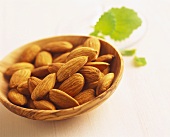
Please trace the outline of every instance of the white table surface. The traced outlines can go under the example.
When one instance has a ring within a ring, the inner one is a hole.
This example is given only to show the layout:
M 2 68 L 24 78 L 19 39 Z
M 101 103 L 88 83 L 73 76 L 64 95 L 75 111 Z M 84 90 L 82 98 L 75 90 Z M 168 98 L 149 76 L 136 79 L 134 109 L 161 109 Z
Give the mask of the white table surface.
M 170 0 L 114 0 L 71 0 L 73 1 L 65 0 L 0 0 L 0 59 L 16 48 L 27 43 L 41 38 L 64 34 L 79 34 L 88 35 L 90 32 L 90 27 L 93 26 L 96 20 L 104 10 L 114 7 L 122 5 L 136 10 L 145 17 L 147 24 L 147 30 L 141 40 L 132 47 L 137 49 L 137 55 L 146 57 L 148 64 L 144 67 L 137 68 L 133 66 L 132 57 L 124 57 L 124 61 L 125 65 L 123 78 L 115 93 L 98 108 L 88 113 L 75 118 L 62 121 L 54 121 L 50 122 L 29 120 L 16 115 L 7 110 L 1 103 L 0 106 L 0 137 L 170 137 Z

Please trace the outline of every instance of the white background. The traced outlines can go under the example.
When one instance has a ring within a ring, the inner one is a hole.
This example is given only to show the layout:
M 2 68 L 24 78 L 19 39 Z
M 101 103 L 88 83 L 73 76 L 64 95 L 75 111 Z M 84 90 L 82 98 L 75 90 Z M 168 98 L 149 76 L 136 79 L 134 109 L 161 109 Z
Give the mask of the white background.
M 133 64 L 133 57 L 124 57 L 125 66 L 123 78 L 115 93 L 105 102 L 98 108 L 88 113 L 75 118 L 62 121 L 54 121 L 50 122 L 29 120 L 16 115 L 7 110 L 1 103 L 0 106 L 0 137 L 169 137 L 170 135 L 170 0 L 92 0 L 11 0 L 0 0 L 0 59 L 16 48 L 30 42 L 41 38 L 65 34 L 80 34 L 87 35 L 91 32 L 91 28 L 97 19 L 101 14 L 103 12 L 111 7 L 124 6 L 135 9 L 138 12 L 143 15 L 147 24 L 147 28 L 142 39 L 132 46 L 137 49 L 137 56 L 142 56 L 146 57 L 148 64 L 144 67 L 136 68 Z

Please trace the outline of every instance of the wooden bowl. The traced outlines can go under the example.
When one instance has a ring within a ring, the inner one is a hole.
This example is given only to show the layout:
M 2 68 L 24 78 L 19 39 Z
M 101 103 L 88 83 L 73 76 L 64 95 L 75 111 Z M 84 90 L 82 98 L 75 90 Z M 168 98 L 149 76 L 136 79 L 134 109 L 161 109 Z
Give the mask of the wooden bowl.
M 8 82 L 4 75 L 5 70 L 14 63 L 17 62 L 23 50 L 32 44 L 37 44 L 41 46 L 42 45 L 48 42 L 53 41 L 59 41 L 63 40 L 71 42 L 74 46 L 75 47 L 83 43 L 90 36 L 57 36 L 55 37 L 47 38 L 32 42 L 21 47 L 12 52 L 0 61 L 0 100 L 1 102 L 7 109 L 16 114 L 30 119 L 39 120 L 61 120 L 73 117 L 87 112 L 97 107 L 107 99 L 110 97 L 117 87 L 121 79 L 123 71 L 123 62 L 122 57 L 118 50 L 113 46 L 108 43 L 102 39 L 99 39 L 101 43 L 101 48 L 100 55 L 109 53 L 115 55 L 114 59 L 111 63 L 111 72 L 114 72 L 115 75 L 113 83 L 109 89 L 94 99 L 86 103 L 76 107 L 67 109 L 57 110 L 44 110 L 30 109 L 18 106 L 13 104 L 9 101 L 7 97 L 8 89 Z

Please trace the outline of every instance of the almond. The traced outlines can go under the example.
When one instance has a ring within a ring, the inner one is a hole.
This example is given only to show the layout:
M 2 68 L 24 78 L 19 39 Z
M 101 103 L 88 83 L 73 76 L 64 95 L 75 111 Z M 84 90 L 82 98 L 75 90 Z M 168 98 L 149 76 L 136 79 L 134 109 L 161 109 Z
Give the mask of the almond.
M 106 75 L 101 79 L 100 80 L 96 89 L 96 94 L 97 96 L 101 94 L 107 90 L 111 85 L 113 81 L 114 77 L 114 73 L 109 73 Z
M 68 55 L 71 53 L 69 52 L 65 52 L 67 53 L 64 53 L 57 57 L 53 60 L 53 63 L 65 63 Z
M 11 89 L 8 93 L 8 98 L 12 103 L 16 105 L 23 106 L 27 103 L 27 100 L 25 96 L 21 94 L 15 89 Z
M 41 66 L 43 67 L 39 67 L 32 70 L 32 76 L 38 77 L 39 78 L 43 78 L 49 74 L 51 73 L 48 71 L 48 66 Z
M 97 51 L 92 48 L 88 47 L 81 47 L 77 48 L 71 51 L 69 55 L 67 57 L 67 61 L 68 61 L 76 57 L 83 56 L 88 56 L 88 62 L 95 60 L 97 57 Z
M 55 106 L 50 102 L 46 100 L 41 100 L 39 101 L 33 101 L 33 103 L 37 109 L 44 110 L 56 110 Z
M 79 104 L 74 98 L 70 96 L 66 93 L 60 90 L 56 89 L 52 89 L 51 91 L 50 89 L 49 96 L 50 100 L 56 105 L 61 108 L 64 109 L 71 108 L 79 105 Z
M 28 83 L 29 82 L 25 81 L 21 83 L 20 83 L 17 88 L 18 92 L 24 95 L 29 96 L 30 94 L 29 90 L 28 89 Z
M 32 63 L 22 62 L 18 62 L 20 63 L 16 63 L 11 66 L 6 70 L 5 74 L 9 76 L 10 76 L 15 72 L 18 70 L 24 69 L 28 69 L 33 70 L 34 69 L 34 65 L 30 64 Z
M 84 76 L 83 78 L 82 74 L 78 73 L 76 73 L 74 74 L 63 82 L 60 86 L 59 89 L 65 92 L 69 95 L 73 97 L 77 95 L 82 89 L 84 85 Z
M 105 75 L 109 73 L 110 71 L 110 67 L 109 66 L 103 70 L 102 73 Z
M 97 51 L 97 57 L 99 55 L 100 51 L 100 45 L 101 47 L 100 42 L 97 38 L 93 37 L 90 37 L 92 38 L 89 38 L 85 41 L 83 45 L 86 47 L 90 47 Z
M 85 84 L 85 89 L 95 89 L 97 86 L 99 81 L 100 80 L 88 83 Z
M 64 63 L 53 63 L 48 66 L 48 71 L 51 73 L 57 73 L 58 71 L 61 67 L 61 65 L 62 67 Z
M 28 80 L 28 88 L 30 93 L 32 94 L 32 93 L 35 88 L 41 81 L 40 79 L 32 76 L 32 78 L 31 76 Z
M 25 81 L 27 81 L 31 74 L 31 71 L 28 69 L 23 69 L 19 70 L 14 73 L 13 74 L 10 80 L 9 86 L 11 87 L 9 88 L 14 88 L 18 86 L 20 84 Z
M 84 89 L 96 89 L 96 88 L 98 85 L 98 83 L 100 79 L 104 77 L 104 74 L 102 73 L 100 73 L 99 80 L 93 82 L 86 82 Z
M 102 71 L 107 68 L 110 64 L 106 62 L 90 62 L 86 63 L 86 66 L 92 66 L 97 68 L 101 71 Z
M 80 105 L 85 103 L 95 98 L 95 91 L 92 89 L 89 89 L 85 90 L 81 92 L 77 95 L 73 98 L 76 99 Z
M 95 60 L 98 62 L 109 62 L 113 59 L 114 55 L 110 54 L 107 54 L 100 56 Z
M 44 66 L 48 65 L 52 63 L 52 56 L 49 52 L 45 51 L 42 51 L 38 53 L 35 60 L 35 66 L 38 67 Z
M 41 48 L 39 45 L 33 44 L 35 45 L 30 45 L 29 47 L 24 50 L 20 57 L 20 61 L 23 62 L 31 62 L 29 63 L 33 62 L 37 54 L 40 52 Z
M 88 82 L 89 83 L 94 82 L 99 80 L 101 75 L 101 71 L 97 68 L 90 66 L 83 66 L 79 71 L 84 77 L 87 83 Z
M 71 76 L 82 68 L 86 63 L 88 59 L 88 57 L 86 56 L 79 56 L 81 57 L 77 57 L 72 59 L 67 62 L 58 70 L 57 75 L 57 79 L 59 82 L 63 81 L 69 77 Z
M 72 49 L 73 47 L 73 46 L 70 42 L 64 41 L 53 41 L 55 42 L 50 42 L 44 45 L 43 45 L 42 49 L 50 52 L 60 53 L 61 52 L 66 52 Z
M 53 73 L 48 75 L 36 86 L 31 95 L 31 99 L 34 100 L 38 100 L 43 98 L 49 91 L 51 89 L 54 87 L 56 80 L 56 75 L 57 74 Z

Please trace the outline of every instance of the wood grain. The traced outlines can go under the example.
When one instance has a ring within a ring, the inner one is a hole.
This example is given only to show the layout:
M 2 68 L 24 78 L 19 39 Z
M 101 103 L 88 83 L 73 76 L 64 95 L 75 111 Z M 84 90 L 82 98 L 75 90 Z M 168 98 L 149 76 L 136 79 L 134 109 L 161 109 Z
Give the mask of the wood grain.
M 20 56 L 24 49 L 32 45 L 32 44 L 36 44 L 42 46 L 47 43 L 53 41 L 67 41 L 72 43 L 74 47 L 75 47 L 81 44 L 88 38 L 90 37 L 86 36 L 57 36 L 55 37 L 47 38 L 32 42 L 20 47 L 5 57 L 0 63 L 0 100 L 5 107 L 12 112 L 16 114 L 30 119 L 39 120 L 61 120 L 69 118 L 80 115 L 80 114 L 85 113 L 96 108 L 97 107 L 112 95 L 116 89 L 121 79 L 123 71 L 123 61 L 121 56 L 119 52 L 111 45 L 102 39 L 99 39 L 101 44 L 101 48 L 100 55 L 107 54 L 114 54 L 114 59 L 112 60 L 110 68 L 111 68 L 111 72 L 115 72 L 115 76 L 114 81 L 111 87 L 105 92 L 91 101 L 76 107 L 67 109 L 55 110 L 40 110 L 24 108 L 13 104 L 7 99 L 8 85 L 8 78 L 4 76 L 4 73 L 7 68 L 14 63 L 18 61 Z

